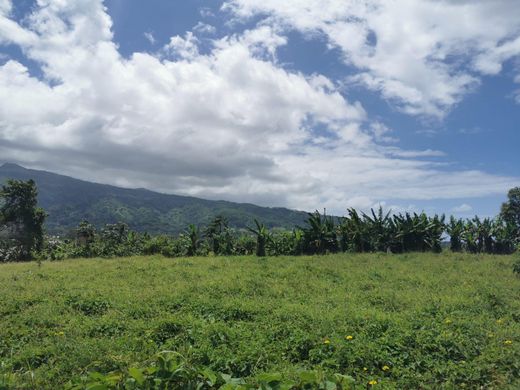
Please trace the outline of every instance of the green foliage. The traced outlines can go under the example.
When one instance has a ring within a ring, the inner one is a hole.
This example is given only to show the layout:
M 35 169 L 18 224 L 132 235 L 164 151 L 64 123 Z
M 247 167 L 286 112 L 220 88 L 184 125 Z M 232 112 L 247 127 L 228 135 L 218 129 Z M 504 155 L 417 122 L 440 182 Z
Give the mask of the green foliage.
M 513 271 L 516 275 L 520 277 L 520 259 L 517 259 L 513 264 Z
M 266 245 L 270 238 L 270 234 L 267 228 L 261 223 L 256 219 L 254 221 L 257 228 L 252 228 L 248 227 L 248 230 L 252 232 L 256 236 L 257 240 L 256 247 L 256 255 L 260 257 L 266 256 Z
M 377 211 L 371 210 L 371 214 L 359 213 L 353 209 L 348 209 L 348 216 L 342 219 L 338 228 L 339 240 L 339 247 L 344 251 L 348 250 L 354 252 L 392 252 L 397 253 L 415 251 L 423 251 L 441 252 L 442 236 L 445 230 L 444 216 L 436 216 L 430 217 L 423 213 L 419 214 L 415 213 L 396 214 L 384 213 L 381 207 Z
M 15 180 L 8 180 L 6 185 L 2 186 L 0 193 L 0 235 L 3 242 L 9 242 L 4 248 L 0 248 L 0 261 L 13 260 L 30 260 L 33 256 L 33 251 L 40 251 L 43 246 L 43 242 L 44 230 L 43 225 L 47 214 L 41 208 L 37 207 L 37 196 L 38 194 L 34 180 L 30 180 L 26 182 Z M 9 247 L 18 249 L 10 252 L 5 252 Z
M 348 209 L 348 216 L 338 219 L 317 213 L 310 214 L 305 229 L 296 228 L 292 231 L 276 229 L 270 230 L 260 221 L 255 220 L 255 227 L 242 231 L 230 228 L 225 218 L 218 217 L 202 230 L 191 224 L 185 231 L 176 237 L 163 235 L 157 236 L 132 231 L 123 223 L 107 225 L 98 232 L 90 223 L 84 221 L 77 227 L 74 241 L 50 236 L 45 242 L 43 249 L 38 255 L 39 259 L 59 260 L 70 257 L 118 257 L 160 254 L 171 257 L 219 255 L 223 256 L 256 254 L 261 257 L 272 256 L 336 253 L 341 251 L 360 252 L 387 252 L 400 253 L 416 251 L 442 252 L 442 239 L 445 232 L 450 236 L 450 248 L 454 252 L 509 254 L 515 252 L 516 244 L 514 239 L 515 227 L 501 218 L 480 220 L 478 217 L 465 221 L 451 217 L 449 223 L 445 224 L 443 216 L 410 213 L 390 215 L 381 209 L 377 211 L 371 210 L 371 214 L 359 213 L 353 209 Z
M 198 254 L 201 239 L 200 236 L 200 232 L 198 228 L 194 225 L 190 224 L 185 234 L 188 237 L 189 241 L 189 245 L 187 251 L 187 255 L 190 256 L 194 256 Z
M 461 247 L 471 253 L 484 253 L 509 254 L 515 252 L 515 236 L 516 228 L 510 223 L 505 221 L 500 217 L 492 220 L 488 218 L 482 220 L 475 216 L 472 220 L 462 221 L 457 221 L 457 229 L 463 229 L 456 232 L 458 235 L 460 232 Z
M 118 258 L 108 261 L 101 258 L 45 262 L 39 268 L 34 262 L 0 264 L 0 383 L 8 388 L 39 389 L 72 387 L 145 388 L 136 382 L 170 381 L 170 388 L 183 388 L 187 380 L 199 384 L 208 379 L 218 388 L 232 378 L 254 388 L 292 384 L 293 388 L 317 388 L 334 384 L 336 373 L 346 376 L 353 389 L 518 388 L 520 383 L 520 280 L 511 270 L 518 256 L 473 255 L 447 252 L 441 254 L 421 253 L 393 254 L 379 253 L 286 257 L 203 257 L 165 258 L 161 256 Z M 163 375 L 155 371 L 161 364 L 156 356 L 158 351 L 173 351 L 164 354 Z M 203 372 L 214 374 L 217 379 L 204 378 Z M 370 386 L 369 381 L 378 381 L 377 386 Z
M 385 252 L 400 253 L 418 251 L 442 252 L 444 232 L 450 236 L 450 247 L 453 252 L 487 253 L 506 254 L 514 252 L 518 245 L 518 229 L 514 215 L 516 208 L 516 188 L 509 192 L 509 204 L 504 204 L 501 216 L 494 219 L 477 217 L 464 221 L 452 217 L 446 225 L 444 216 L 411 213 L 399 214 L 384 213 L 382 207 L 367 214 L 348 208 L 346 217 L 337 218 L 316 212 L 309 214 L 304 228 L 296 228 L 291 231 L 276 229 L 269 230 L 266 224 L 254 218 L 255 228 L 246 227 L 248 232 L 255 236 L 256 244 L 246 231 L 231 228 L 227 217 L 217 214 L 203 230 L 191 223 L 186 230 L 177 236 L 153 236 L 131 230 L 126 223 L 107 224 L 97 232 L 93 224 L 83 220 L 74 231 L 74 240 L 51 237 L 43 241 L 43 221 L 46 213 L 36 207 L 36 188 L 33 180 L 26 183 L 11 181 L 2 191 L 4 199 L 0 209 L 0 260 L 7 261 L 26 259 L 35 254 L 37 259 L 61 260 L 70 257 L 124 257 L 145 254 L 162 254 L 167 257 L 219 255 L 246 255 L 255 252 L 259 257 L 270 256 L 334 253 L 342 251 L 359 252 Z
M 238 236 L 234 244 L 234 255 L 250 255 L 255 253 L 257 245 L 257 240 L 252 236 L 248 234 L 242 234 Z
M 48 237 L 44 242 L 44 247 L 42 251 L 38 255 L 39 260 L 46 260 L 57 261 L 66 259 L 68 257 L 76 257 L 72 252 L 71 248 L 67 244 L 67 243 L 55 237 Z M 88 258 L 91 254 L 83 256 Z
M 464 221 L 460 219 L 455 219 L 452 215 L 449 222 L 446 226 L 446 230 L 450 237 L 450 248 L 452 252 L 460 252 L 463 250 L 462 237 L 465 228 Z
M 154 362 L 149 366 L 140 368 L 132 367 L 125 371 L 117 371 L 106 374 L 94 372 L 83 378 L 80 384 L 69 383 L 65 388 L 69 390 L 98 389 L 114 390 L 119 389 L 171 389 L 175 388 L 184 389 L 202 389 L 241 390 L 253 389 L 268 390 L 288 390 L 319 389 L 342 390 L 353 389 L 356 382 L 351 376 L 339 374 L 326 374 L 321 371 L 300 370 L 291 378 L 287 378 L 281 373 L 277 372 L 260 374 L 251 379 L 236 378 L 224 373 L 215 372 L 205 367 L 197 367 L 191 364 L 181 355 L 173 351 L 164 351 L 157 354 Z
M 508 195 L 508 200 L 502 204 L 500 216 L 504 219 L 503 220 L 512 225 L 516 228 L 516 236 L 517 242 L 520 238 L 520 187 L 516 187 L 509 190 Z
M 168 236 L 164 235 L 160 235 L 151 237 L 147 233 L 142 236 L 144 237 L 143 254 L 146 255 L 151 255 L 160 254 L 164 252 L 171 244 L 172 238 Z
M 229 252 L 230 238 L 228 222 L 227 218 L 220 216 L 216 216 L 206 228 L 204 233 L 206 238 L 209 240 L 211 248 L 214 254 L 217 254 L 225 252 Z
M 66 299 L 65 302 L 67 305 L 83 314 L 88 316 L 101 315 L 105 313 L 110 307 L 110 305 L 107 301 L 94 298 L 90 298 L 78 296 L 73 296 Z
M 309 213 L 309 216 L 306 222 L 307 227 L 303 229 L 303 240 L 304 246 L 303 251 L 307 254 L 318 254 L 333 253 L 337 252 L 338 246 L 334 218 L 325 214 L 322 216 L 317 210 L 313 213 Z
M 93 257 L 95 254 L 95 250 L 94 246 L 96 237 L 96 231 L 95 227 L 88 222 L 84 220 L 78 226 L 75 230 L 75 249 L 73 253 L 72 252 L 72 257 Z

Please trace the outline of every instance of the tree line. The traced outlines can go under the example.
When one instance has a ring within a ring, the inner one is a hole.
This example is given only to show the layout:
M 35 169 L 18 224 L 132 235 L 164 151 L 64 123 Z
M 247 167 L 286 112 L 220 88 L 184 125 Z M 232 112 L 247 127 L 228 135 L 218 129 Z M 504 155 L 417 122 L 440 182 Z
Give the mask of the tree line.
M 379 252 L 400 253 L 416 251 L 441 252 L 446 245 L 452 252 L 507 254 L 512 253 L 520 246 L 520 187 L 511 189 L 499 215 L 493 218 L 458 219 L 452 216 L 447 221 L 444 215 L 429 216 L 425 213 L 400 213 L 384 212 L 382 208 L 365 213 L 350 208 L 344 217 L 329 216 L 318 212 L 310 213 L 304 226 L 296 226 L 291 230 L 269 229 L 256 219 L 254 225 L 246 229 L 233 229 L 224 216 L 217 216 L 206 226 L 189 225 L 179 236 L 152 235 L 131 231 L 125 223 L 108 224 L 99 230 L 87 221 L 82 221 L 70 236 L 65 238 L 46 236 L 44 232 L 45 211 L 37 206 L 37 189 L 34 181 L 9 180 L 0 190 L 0 261 L 21 261 L 35 259 L 55 260 L 78 257 L 107 257 L 160 254 L 170 257 L 220 255 L 251 255 L 264 256 L 318 254 L 345 252 Z

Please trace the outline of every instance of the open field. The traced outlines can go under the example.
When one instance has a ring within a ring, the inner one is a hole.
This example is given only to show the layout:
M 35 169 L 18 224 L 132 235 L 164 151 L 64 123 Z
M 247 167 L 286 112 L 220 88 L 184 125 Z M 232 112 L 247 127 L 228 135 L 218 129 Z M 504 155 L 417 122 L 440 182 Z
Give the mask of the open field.
M 218 257 L 167 259 L 160 256 L 117 259 L 70 260 L 59 262 L 0 264 L 0 386 L 20 388 L 60 388 L 71 379 L 76 380 L 91 371 L 106 372 L 141 366 L 161 350 L 179 351 L 188 362 L 237 377 L 252 377 L 264 372 L 279 372 L 290 379 L 302 368 L 351 375 L 355 380 L 354 388 L 520 388 L 520 279 L 512 273 L 512 263 L 517 256 L 445 254 L 343 254 L 317 257 L 235 258 Z

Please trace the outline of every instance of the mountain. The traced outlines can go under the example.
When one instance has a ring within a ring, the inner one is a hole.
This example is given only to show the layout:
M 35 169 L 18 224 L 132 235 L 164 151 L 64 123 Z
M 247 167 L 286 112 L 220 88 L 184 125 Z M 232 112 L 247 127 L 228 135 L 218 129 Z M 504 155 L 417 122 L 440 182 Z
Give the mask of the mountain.
M 165 233 L 176 234 L 186 229 L 189 224 L 205 225 L 217 215 L 225 216 L 232 227 L 241 228 L 252 226 L 254 217 L 270 227 L 292 228 L 296 225 L 302 225 L 308 213 L 282 208 L 274 208 L 262 207 L 251 204 L 206 200 L 198 198 L 159 193 L 143 189 L 128 189 L 84 181 L 46 171 L 27 169 L 15 164 L 7 163 L 0 167 L 0 185 L 8 179 L 28 180 L 32 179 L 37 183 L 39 206 L 43 207 L 49 215 L 46 222 L 47 232 L 54 234 L 65 234 L 78 225 L 79 221 L 86 220 L 98 227 L 108 223 L 124 222 L 133 230 L 152 233 Z

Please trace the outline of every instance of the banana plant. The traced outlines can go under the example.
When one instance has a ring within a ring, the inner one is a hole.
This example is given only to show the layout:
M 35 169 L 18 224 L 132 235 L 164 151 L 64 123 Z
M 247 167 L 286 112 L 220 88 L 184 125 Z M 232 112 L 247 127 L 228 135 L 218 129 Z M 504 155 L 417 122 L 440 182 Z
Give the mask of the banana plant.
M 189 240 L 189 245 L 187 253 L 188 256 L 194 256 L 196 255 L 199 248 L 200 240 L 200 229 L 193 224 L 190 224 L 187 229 L 185 233 Z
M 266 257 L 266 244 L 269 240 L 270 236 L 269 230 L 265 226 L 265 225 L 261 223 L 255 218 L 254 221 L 256 228 L 247 227 L 247 229 L 255 235 L 257 240 L 256 251 L 256 255 L 260 257 Z
M 351 208 L 347 209 L 348 216 L 344 220 L 341 227 L 341 232 L 345 235 L 341 240 L 347 243 L 353 252 L 364 252 L 368 250 L 369 243 L 367 239 L 366 228 L 364 222 L 355 209 Z
M 304 233 L 302 229 L 298 228 L 294 228 L 292 232 L 293 246 L 292 250 L 294 255 L 302 255 L 304 250 Z
M 367 238 L 370 244 L 369 244 L 372 251 L 385 251 L 389 250 L 392 242 L 393 234 L 392 230 L 393 224 L 390 223 L 391 219 L 390 216 L 391 212 L 389 210 L 385 215 L 381 206 L 380 206 L 377 213 L 371 208 L 371 216 L 364 213 L 362 213 L 363 217 L 363 221 L 369 234 Z
M 310 254 L 323 254 L 328 252 L 333 253 L 337 251 L 337 238 L 335 224 L 333 218 L 329 217 L 325 214 L 322 216 L 317 210 L 313 213 L 309 213 L 309 217 L 306 222 L 309 227 L 302 229 L 304 234 L 304 250 Z
M 224 217 L 218 214 L 213 220 L 207 227 L 205 230 L 204 235 L 209 241 L 214 254 L 219 254 L 221 251 L 228 252 L 230 234 L 229 233 L 228 220 Z M 224 248 L 222 248 L 221 241 L 224 238 Z
M 428 245 L 430 250 L 436 253 L 440 253 L 442 250 L 441 242 L 442 244 L 442 236 L 444 232 L 445 228 L 445 215 L 440 216 L 436 215 L 434 217 L 429 219 L 429 222 L 426 229 L 426 241 Z
M 466 220 L 464 231 L 462 236 L 465 244 L 466 250 L 471 253 L 478 253 L 479 251 L 477 228 L 471 220 Z
M 463 248 L 462 241 L 462 236 L 464 232 L 464 221 L 461 219 L 457 219 L 451 215 L 449 223 L 446 226 L 446 230 L 450 238 L 450 248 L 452 252 L 461 252 Z

